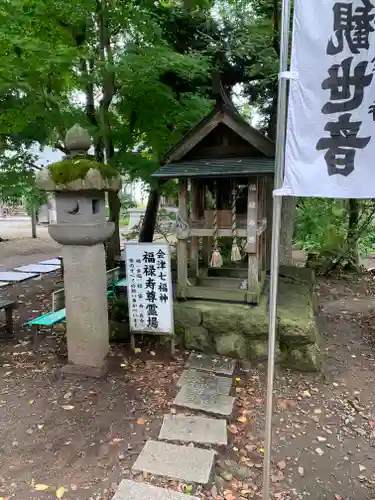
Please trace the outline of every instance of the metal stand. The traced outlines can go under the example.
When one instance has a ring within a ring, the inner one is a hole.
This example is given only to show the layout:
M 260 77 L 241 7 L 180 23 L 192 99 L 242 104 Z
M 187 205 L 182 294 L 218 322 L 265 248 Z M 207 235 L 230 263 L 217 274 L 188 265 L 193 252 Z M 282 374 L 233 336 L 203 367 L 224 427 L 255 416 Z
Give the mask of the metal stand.
M 275 196 L 273 204 L 273 216 L 271 258 L 270 288 L 269 317 L 268 358 L 267 391 L 265 429 L 264 461 L 263 478 L 263 500 L 270 500 L 270 480 L 271 458 L 272 434 L 273 392 L 276 334 L 276 313 L 278 288 L 279 258 L 280 227 L 282 203 L 282 196 Z M 287 82 L 285 73 L 288 67 L 289 39 L 291 4 L 291 0 L 282 0 L 282 16 L 280 50 L 280 73 L 278 97 L 276 149 L 275 162 L 275 189 L 279 189 L 282 185 L 285 156 L 285 149 L 287 106 Z

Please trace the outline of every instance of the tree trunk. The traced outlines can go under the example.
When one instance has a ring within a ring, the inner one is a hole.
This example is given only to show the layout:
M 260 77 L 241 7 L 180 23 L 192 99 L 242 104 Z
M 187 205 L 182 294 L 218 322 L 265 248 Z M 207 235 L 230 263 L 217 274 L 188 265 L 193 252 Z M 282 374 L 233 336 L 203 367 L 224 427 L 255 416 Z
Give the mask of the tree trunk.
M 37 228 L 36 230 L 37 222 L 37 211 L 35 205 L 32 205 L 31 210 L 31 216 L 32 234 L 32 238 L 37 238 Z
M 114 157 L 114 148 L 110 116 L 109 108 L 115 94 L 115 75 L 113 69 L 113 56 L 111 44 L 111 40 L 110 23 L 108 17 L 108 6 L 106 0 L 98 0 L 97 5 L 97 13 L 99 33 L 99 58 L 102 65 L 102 97 L 100 101 L 99 110 L 101 129 L 101 135 L 104 145 L 105 157 L 106 163 L 111 163 Z M 107 245 L 107 267 L 114 267 L 116 256 L 120 255 L 119 219 L 121 205 L 117 193 L 108 192 L 108 200 L 110 215 L 110 221 L 115 223 L 115 231 Z
M 279 260 L 280 264 L 292 264 L 292 254 L 294 227 L 297 202 L 298 198 L 288 197 L 283 197 L 280 232 Z M 273 98 L 271 106 L 270 117 L 268 125 L 268 137 L 276 142 L 277 122 L 278 88 L 275 84 L 273 91 Z M 273 5 L 273 47 L 276 53 L 280 56 L 280 50 L 279 41 L 280 37 L 279 16 L 279 2 L 274 0 Z M 272 228 L 272 217 L 268 221 L 269 231 L 268 229 L 269 241 L 269 251 L 270 253 Z M 270 256 L 266 259 L 269 261 Z M 272 215 L 272 210 L 269 211 Z
M 348 222 L 348 234 L 349 254 L 353 265 L 357 267 L 359 263 L 358 242 L 358 233 L 359 211 L 359 203 L 357 199 L 349 199 L 348 204 L 349 221 Z
M 282 204 L 281 227 L 280 235 L 279 258 L 279 263 L 285 265 L 291 265 L 293 262 L 292 254 L 293 246 L 293 239 L 294 231 L 295 217 L 297 202 L 297 198 L 293 197 L 284 197 Z
M 139 242 L 152 242 L 153 240 L 155 228 L 157 217 L 158 205 L 159 207 L 160 194 L 159 187 L 157 187 L 150 190 L 145 214 L 140 232 L 139 238 Z

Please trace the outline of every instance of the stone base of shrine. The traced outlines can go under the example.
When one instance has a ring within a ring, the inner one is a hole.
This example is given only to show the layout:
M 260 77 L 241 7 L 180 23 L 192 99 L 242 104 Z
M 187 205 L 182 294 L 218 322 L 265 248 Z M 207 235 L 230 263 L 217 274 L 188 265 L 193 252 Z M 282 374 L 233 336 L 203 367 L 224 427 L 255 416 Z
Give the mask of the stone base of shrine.
M 185 348 L 240 359 L 249 360 L 255 364 L 267 361 L 268 353 L 268 310 L 269 288 L 267 284 L 257 306 L 198 300 L 189 300 L 175 303 L 174 312 L 176 335 Z M 316 318 L 315 277 L 312 269 L 281 266 L 280 271 L 277 316 L 277 336 L 276 363 L 289 368 L 306 371 L 320 371 L 322 358 L 320 347 L 320 335 L 317 327 Z
M 102 367 L 95 367 L 80 365 L 69 363 L 65 365 L 61 368 L 61 373 L 63 374 L 79 376 L 93 378 L 101 378 L 106 376 L 108 372 L 108 365 L 106 360 Z

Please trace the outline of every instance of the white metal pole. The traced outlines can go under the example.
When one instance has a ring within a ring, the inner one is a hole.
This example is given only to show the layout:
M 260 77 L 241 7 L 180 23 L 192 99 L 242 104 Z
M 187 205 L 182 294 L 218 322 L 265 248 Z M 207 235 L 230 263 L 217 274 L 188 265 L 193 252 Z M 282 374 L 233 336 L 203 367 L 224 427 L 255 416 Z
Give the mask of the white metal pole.
M 270 479 L 272 436 L 273 392 L 276 334 L 276 317 L 278 285 L 279 263 L 280 225 L 281 218 L 282 196 L 275 196 L 273 200 L 273 216 L 271 254 L 269 316 L 268 357 L 267 390 L 265 424 L 264 464 L 263 473 L 263 500 L 270 500 Z M 285 153 L 286 123 L 287 115 L 287 81 L 285 73 L 288 68 L 289 42 L 291 7 L 291 0 L 282 0 L 282 9 L 280 51 L 280 70 L 278 96 L 275 165 L 275 189 L 281 188 L 283 180 Z

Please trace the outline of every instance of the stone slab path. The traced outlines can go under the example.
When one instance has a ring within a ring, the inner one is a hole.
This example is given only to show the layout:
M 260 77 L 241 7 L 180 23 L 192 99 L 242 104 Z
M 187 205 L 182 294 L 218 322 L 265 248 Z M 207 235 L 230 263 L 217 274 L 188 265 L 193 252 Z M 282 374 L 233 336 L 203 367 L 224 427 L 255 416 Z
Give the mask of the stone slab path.
M 157 441 L 150 440 L 146 444 L 137 459 L 133 467 L 133 471 L 140 471 L 173 479 L 176 479 L 188 482 L 194 482 L 206 485 L 210 480 L 212 470 L 214 465 L 215 455 L 215 451 L 186 446 L 181 446 Z
M 15 268 L 14 270 L 16 271 L 29 273 L 47 274 L 54 271 L 60 269 L 60 265 L 53 265 L 41 264 L 37 263 L 39 264 L 30 264 Z
M 189 443 L 191 442 L 205 444 L 210 444 L 216 446 L 227 445 L 227 432 L 226 421 L 221 419 L 216 419 L 197 416 L 173 415 L 165 415 L 158 439 L 168 441 L 179 441 Z
M 211 391 L 209 387 L 201 392 L 195 392 L 191 386 L 182 386 L 173 403 L 173 404 L 177 406 L 205 412 L 211 414 L 215 414 L 221 416 L 230 417 L 233 411 L 235 401 L 234 397 L 228 396 L 221 394 L 216 394 Z
M 188 386 L 192 386 L 193 389 L 198 392 L 202 392 L 209 389 L 211 391 L 216 394 L 221 394 L 228 395 L 231 389 L 232 383 L 232 379 L 228 377 L 216 376 L 210 373 L 193 369 L 188 369 L 183 372 L 180 378 L 177 383 L 177 387 Z
M 55 265 L 61 267 L 61 261 L 57 258 L 53 259 L 50 259 L 42 261 L 41 261 L 37 264 L 46 265 Z
M 129 480 L 123 480 L 120 484 L 118 490 L 112 500 L 199 500 L 198 498 L 162 488 Z
M 17 272 L 11 271 L 4 271 L 0 272 L 0 281 L 11 282 L 21 282 L 38 276 L 38 274 L 32 273 Z
M 188 362 L 188 367 L 199 370 L 211 372 L 224 375 L 232 377 L 236 366 L 236 361 L 230 359 L 193 353 L 191 353 Z
M 235 398 L 229 395 L 232 387 L 232 379 L 236 366 L 236 362 L 229 359 L 191 353 L 187 365 L 177 384 L 179 391 L 173 403 L 174 405 L 187 410 L 197 410 L 208 413 L 217 418 L 181 414 L 175 415 L 169 414 L 164 416 L 163 422 L 157 441 L 151 440 L 146 443 L 132 468 L 133 472 L 140 472 L 193 484 L 207 485 L 211 481 L 217 453 L 214 449 L 218 447 L 227 445 L 227 420 L 219 417 L 229 417 L 233 411 Z M 193 500 L 198 499 L 165 489 L 151 486 L 133 481 L 123 481 L 112 500 Z M 201 445 L 213 447 L 213 449 L 200 448 Z

